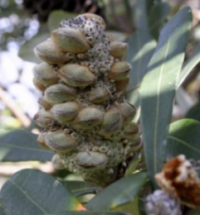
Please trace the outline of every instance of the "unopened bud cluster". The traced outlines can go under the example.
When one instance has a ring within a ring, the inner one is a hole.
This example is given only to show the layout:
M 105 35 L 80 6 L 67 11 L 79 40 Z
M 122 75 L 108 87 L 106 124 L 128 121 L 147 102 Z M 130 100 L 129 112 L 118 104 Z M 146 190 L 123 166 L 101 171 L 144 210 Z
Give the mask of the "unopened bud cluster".
M 102 185 L 108 184 L 116 179 L 120 164 L 124 163 L 132 156 L 134 151 L 140 148 L 140 142 L 138 128 L 132 121 L 136 111 L 134 106 L 133 106 L 122 98 L 123 92 L 126 88 L 129 82 L 129 73 L 131 69 L 131 65 L 123 60 L 126 54 L 127 44 L 120 42 L 114 42 L 105 32 L 105 24 L 102 18 L 93 14 L 83 14 L 73 19 L 63 21 L 58 29 L 53 31 L 50 38 L 35 47 L 35 53 L 43 62 L 35 66 L 34 71 L 34 83 L 37 88 L 43 92 L 43 96 L 39 101 L 41 108 L 35 116 L 36 123 L 44 130 L 37 139 L 39 144 L 55 152 L 53 160 L 55 166 L 65 168 L 72 172 L 82 175 L 84 179 Z

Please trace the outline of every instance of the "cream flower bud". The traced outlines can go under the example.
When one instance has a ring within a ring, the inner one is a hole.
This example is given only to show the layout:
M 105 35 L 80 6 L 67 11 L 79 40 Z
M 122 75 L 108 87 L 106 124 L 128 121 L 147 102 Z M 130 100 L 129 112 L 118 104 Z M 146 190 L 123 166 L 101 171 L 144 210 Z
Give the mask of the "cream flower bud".
M 108 99 L 110 95 L 109 94 L 108 90 L 106 88 L 102 87 L 98 87 L 91 89 L 91 91 L 89 93 L 89 100 L 94 103 L 96 104 L 103 103 Z
M 110 48 L 110 52 L 113 57 L 120 59 L 124 59 L 126 55 L 127 49 L 127 45 L 126 43 L 113 41 L 112 43 L 111 41 Z
M 105 114 L 102 122 L 100 128 L 99 134 L 105 137 L 108 137 L 121 128 L 122 124 L 122 116 L 120 110 L 116 107 L 111 107 Z
M 104 165 L 108 160 L 108 157 L 104 154 L 96 152 L 88 151 L 90 152 L 79 152 L 76 157 L 75 160 L 76 163 L 81 166 L 86 168 L 90 168 Z
M 51 125 L 54 121 L 53 117 L 51 113 L 43 109 L 40 109 L 36 115 L 35 114 L 34 119 L 38 125 L 39 126 L 43 128 L 45 128 Z
M 75 139 L 69 134 L 64 133 L 62 130 L 57 130 L 59 131 L 49 132 L 47 133 L 45 137 L 45 142 L 48 147 L 57 152 L 64 153 L 72 150 L 76 148 L 78 144 L 78 140 Z
M 76 98 L 76 90 L 73 88 L 63 84 L 56 84 L 47 88 L 44 93 L 44 97 L 46 100 L 48 102 L 52 104 L 57 104 L 73 100 Z
M 87 51 L 90 47 L 84 34 L 78 29 L 71 28 L 67 27 L 69 28 L 60 28 L 52 32 L 52 36 L 53 40 L 58 48 L 63 51 L 66 52 L 77 54 L 77 53 L 81 53 Z
M 54 168 L 59 170 L 60 169 L 64 169 L 65 168 L 63 164 L 62 160 L 58 154 L 55 154 L 52 159 L 52 163 Z
M 92 84 L 94 82 L 95 78 L 94 74 L 90 71 L 87 67 L 78 65 L 76 64 L 68 64 L 66 65 L 60 69 L 59 74 L 62 80 L 70 86 L 75 87 L 85 87 Z
M 38 103 L 46 110 L 48 110 L 52 108 L 52 105 L 48 102 L 46 101 L 44 97 L 40 97 L 42 98 L 39 98 Z
M 50 111 L 52 114 L 55 120 L 59 122 L 59 123 L 63 125 L 67 124 L 67 123 L 75 118 L 79 111 L 80 107 L 78 103 L 76 102 L 65 102 L 67 103 L 58 104 L 54 105 Z
M 100 124 L 103 118 L 104 114 L 102 111 L 94 107 L 86 107 L 81 110 L 73 122 L 73 126 L 76 128 L 83 129 L 90 129 L 99 124 Z
M 40 133 L 37 138 L 37 141 L 38 145 L 39 145 L 44 148 L 47 149 L 51 149 L 46 145 L 45 141 L 45 137 L 46 133 Z
M 128 86 L 130 82 L 130 78 L 128 76 L 127 78 L 120 81 L 115 81 L 115 87 L 117 92 L 119 92 L 125 90 Z
M 131 122 L 133 119 L 136 113 L 136 108 L 134 106 L 127 102 L 123 102 L 125 103 L 121 103 L 116 106 L 120 109 L 120 110 L 122 114 L 123 118 L 123 124 L 127 124 Z
M 66 55 L 57 49 L 54 43 L 51 39 L 49 39 L 45 41 L 36 46 L 35 50 L 34 48 L 34 53 L 42 60 L 50 64 L 61 64 L 67 62 L 69 60 Z
M 41 64 L 37 64 L 33 69 L 34 74 L 35 78 L 39 80 L 44 86 L 49 86 L 58 82 L 59 78 L 57 73 L 55 72 L 55 68 L 53 66 L 46 63 L 39 63 Z
M 108 77 L 113 80 L 119 81 L 127 78 L 132 67 L 130 64 L 125 61 L 118 61 L 120 62 L 115 62 L 111 68 L 111 69 L 108 73 Z
M 33 83 L 37 89 L 43 92 L 46 88 L 46 86 L 41 82 L 42 81 L 37 78 L 35 76 L 33 79 Z
M 124 132 L 126 138 L 131 139 L 139 134 L 139 129 L 137 124 L 133 122 L 132 122 L 126 126 Z

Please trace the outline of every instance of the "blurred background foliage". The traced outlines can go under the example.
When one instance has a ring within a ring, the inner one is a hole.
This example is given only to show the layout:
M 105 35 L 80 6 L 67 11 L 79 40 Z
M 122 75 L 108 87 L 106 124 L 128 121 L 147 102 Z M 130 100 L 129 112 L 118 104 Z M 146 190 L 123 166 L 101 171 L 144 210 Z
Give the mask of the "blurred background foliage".
M 126 57 L 133 67 L 132 75 L 132 80 L 129 87 L 130 90 L 139 85 L 145 73 L 146 67 L 155 49 L 160 31 L 164 24 L 181 8 L 187 5 L 192 6 L 193 16 L 193 25 L 189 44 L 187 48 L 186 59 L 189 59 L 196 47 L 199 51 L 200 29 L 199 21 L 200 19 L 200 0 L 90 0 L 0 0 L 0 151 L 1 168 L 0 175 L 3 184 L 4 178 L 23 168 L 29 167 L 42 169 L 42 170 L 53 174 L 57 174 L 61 177 L 66 175 L 66 172 L 55 173 L 50 163 L 47 163 L 51 158 L 52 154 L 46 151 L 38 153 L 35 141 L 36 135 L 39 131 L 32 119 L 39 107 L 37 101 L 40 96 L 40 92 L 35 88 L 32 82 L 33 75 L 32 68 L 38 60 L 33 53 L 33 48 L 38 44 L 48 38 L 50 31 L 58 27 L 61 20 L 75 16 L 80 13 L 88 12 L 97 14 L 103 17 L 106 21 L 108 34 L 111 34 L 114 39 L 120 41 L 127 41 L 129 44 L 129 49 Z M 200 64 L 197 64 L 189 76 L 184 82 L 177 92 L 176 99 L 174 105 L 172 121 L 188 116 L 199 121 L 200 117 L 199 99 L 200 97 Z M 138 96 L 137 89 L 127 95 L 132 103 L 137 104 L 138 100 Z M 12 162 L 29 160 L 38 160 L 42 162 L 46 162 L 44 166 L 37 162 L 19 163 L 14 167 Z M 11 148 L 7 150 L 2 143 L 10 144 Z M 20 144 L 17 149 L 11 145 L 15 142 Z M 25 156 L 23 151 L 19 148 L 27 148 Z M 5 134 L 11 131 L 9 138 Z M 25 128 L 23 131 L 15 130 Z M 11 163 L 4 163 L 7 161 L 11 161 Z M 32 150 L 36 150 L 35 155 Z

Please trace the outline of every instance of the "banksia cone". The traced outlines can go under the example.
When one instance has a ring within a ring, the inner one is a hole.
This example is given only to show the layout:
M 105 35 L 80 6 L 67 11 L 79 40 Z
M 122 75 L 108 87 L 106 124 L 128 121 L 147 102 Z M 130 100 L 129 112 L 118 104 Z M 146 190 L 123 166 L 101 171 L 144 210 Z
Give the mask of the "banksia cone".
M 43 91 L 43 96 L 39 101 L 41 108 L 35 117 L 36 122 L 43 128 L 43 132 L 38 136 L 38 144 L 55 152 L 53 163 L 59 167 L 63 166 L 70 171 L 81 175 L 86 180 L 104 186 L 116 180 L 121 172 L 120 167 L 128 160 L 130 160 L 134 153 L 141 147 L 138 128 L 132 121 L 136 111 L 135 107 L 122 98 L 123 92 L 129 81 L 129 73 L 131 69 L 131 65 L 124 60 L 127 47 L 126 43 L 112 42 L 105 32 L 105 21 L 100 17 L 93 14 L 83 14 L 73 19 L 63 21 L 59 29 L 52 31 L 51 38 L 35 47 L 34 51 L 39 58 L 44 62 L 34 67 L 34 82 L 37 88 Z

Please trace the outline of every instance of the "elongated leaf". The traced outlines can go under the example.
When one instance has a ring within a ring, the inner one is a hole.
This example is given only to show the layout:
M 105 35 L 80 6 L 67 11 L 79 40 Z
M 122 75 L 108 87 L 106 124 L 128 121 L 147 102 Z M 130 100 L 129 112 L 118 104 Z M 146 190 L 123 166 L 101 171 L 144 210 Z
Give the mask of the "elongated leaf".
M 146 2 L 147 14 L 150 14 L 151 10 L 155 3 L 155 0 L 146 0 Z
M 135 171 L 136 171 L 136 168 L 140 161 L 141 161 L 141 157 L 135 157 L 131 162 L 126 170 L 125 175 L 125 176 L 130 175 Z
M 146 69 L 149 62 L 156 46 L 156 43 L 154 39 L 149 35 L 147 31 L 141 30 L 139 30 L 131 36 L 128 41 L 128 47 L 127 58 L 128 62 L 132 64 L 131 79 L 130 88 L 133 88 L 139 84 L 147 71 Z
M 188 215 L 199 215 L 200 213 L 200 207 L 196 208 L 198 209 L 190 210 L 188 213 Z
M 147 1 L 149 0 L 138 0 L 140 1 L 135 1 L 134 10 L 134 15 L 135 25 L 137 29 L 142 30 L 146 30 L 144 31 L 149 32 L 148 20 L 147 9 Z
M 48 38 L 50 37 L 49 33 L 38 33 L 38 34 L 23 44 L 20 49 L 19 54 L 18 54 L 23 60 L 28 61 L 35 63 L 37 63 L 41 62 L 35 55 L 33 51 L 34 48 L 40 43 L 44 41 Z
M 32 160 L 47 161 L 51 160 L 53 153 L 40 147 L 37 143 L 36 141 L 37 137 L 37 135 L 33 134 L 32 133 L 25 130 L 15 130 L 4 135 L 0 136 L 0 160 L 3 161 L 27 161 Z
M 5 134 L 10 132 L 12 130 L 8 129 L 0 128 L 0 136 L 4 135 Z
M 184 54 L 189 34 L 191 23 L 191 8 L 185 7 L 170 20 L 161 32 L 157 47 L 149 64 L 147 70 L 147 74 L 142 81 L 141 92 L 141 107 L 142 127 L 146 162 L 148 171 L 152 182 L 154 182 L 154 175 L 161 170 L 164 158 L 163 153 L 164 151 L 163 144 L 165 140 L 172 112 L 172 105 L 175 93 L 177 78 L 181 69 L 184 58 Z
M 44 214 L 39 214 L 42 215 L 133 215 L 135 214 L 131 214 L 124 212 L 108 211 L 94 211 L 96 212 L 88 211 L 84 211 L 80 212 L 74 211 L 69 211 L 66 213 L 58 213 L 60 214 L 56 213 Z
M 185 117 L 186 118 L 194 119 L 198 121 L 200 121 L 200 100 L 197 104 L 190 109 L 189 110 L 186 114 Z
M 139 208 L 139 201 L 138 197 L 135 197 L 132 201 L 124 205 L 120 206 L 114 209 L 117 211 L 122 211 L 130 213 L 136 215 L 140 215 Z
M 93 193 L 97 191 L 100 191 L 100 188 L 90 183 L 82 181 L 63 181 L 65 182 L 61 182 L 66 188 L 72 192 L 75 196 L 79 196 L 84 195 L 89 193 Z
M 180 87 L 180 86 L 184 81 L 190 73 L 194 68 L 200 61 L 200 43 L 199 43 L 193 53 L 185 63 L 182 70 L 179 78 L 177 84 L 177 88 Z
M 6 215 L 5 212 L 4 212 L 2 207 L 0 207 L 0 215 Z
M 199 143 L 200 137 L 200 122 L 192 119 L 182 119 L 180 120 L 175 122 L 170 125 L 169 133 L 167 139 L 167 152 L 168 156 L 173 157 L 182 154 L 186 155 L 187 158 L 194 159 L 199 159 L 200 155 L 200 147 Z
M 165 19 L 169 13 L 170 11 L 170 6 L 165 2 L 158 2 L 158 3 L 152 6 L 150 13 L 149 22 L 149 26 L 151 34 L 157 39 L 159 35 L 159 33 L 163 24 L 164 24 Z
M 80 210 L 85 209 L 72 194 L 59 182 L 49 175 L 35 170 L 30 170 L 26 169 L 28 170 L 23 170 L 17 173 L 8 180 L 2 188 L 0 195 L 0 199 L 1 203 L 6 215 L 38 215 L 45 214 L 45 215 L 53 213 L 58 214 L 64 212 L 75 210 Z
M 133 10 L 131 4 L 132 3 L 128 0 L 124 0 L 123 2 L 125 10 L 126 10 L 126 14 L 129 21 L 132 27 L 133 25 L 134 27 L 134 20 L 133 16 L 134 16 Z
M 75 17 L 78 15 L 74 13 L 70 13 L 62 10 L 55 10 L 51 12 L 49 18 L 48 17 L 48 22 L 47 24 L 50 31 L 54 30 L 58 28 L 59 28 L 60 22 L 66 19 L 70 19 Z
M 107 187 L 107 188 L 103 190 L 91 200 L 90 200 L 86 206 L 88 209 L 93 210 L 102 210 L 113 209 L 121 205 L 123 205 L 133 200 L 133 199 L 137 194 L 141 188 L 144 184 L 147 178 L 147 174 L 143 172 L 140 172 L 123 178 Z

